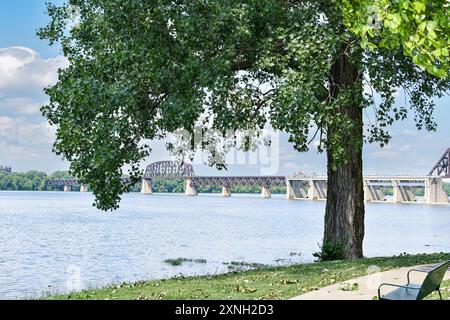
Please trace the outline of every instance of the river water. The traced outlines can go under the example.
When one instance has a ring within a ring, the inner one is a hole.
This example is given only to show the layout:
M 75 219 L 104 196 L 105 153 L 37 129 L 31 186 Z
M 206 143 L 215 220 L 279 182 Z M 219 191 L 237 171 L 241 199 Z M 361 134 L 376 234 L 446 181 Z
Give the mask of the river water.
M 0 298 L 7 299 L 38 297 L 49 292 L 64 292 L 109 284 L 182 275 L 213 274 L 229 271 L 239 263 L 254 263 L 276 265 L 313 261 L 312 253 L 316 252 L 322 237 L 325 202 L 297 201 L 286 201 L 282 195 L 269 199 L 262 199 L 255 195 L 234 195 L 230 198 L 223 198 L 218 195 L 201 195 L 197 197 L 189 197 L 182 195 L 161 195 L 146 196 L 139 194 L 125 194 L 119 211 L 111 213 L 102 213 L 92 207 L 92 194 L 83 193 L 28 192 L 0 192 Z M 367 205 L 366 221 L 365 256 L 374 256 L 415 253 L 450 252 L 450 205 L 438 205 L 371 203 Z M 165 260 L 180 258 L 204 261 L 188 261 L 174 267 Z

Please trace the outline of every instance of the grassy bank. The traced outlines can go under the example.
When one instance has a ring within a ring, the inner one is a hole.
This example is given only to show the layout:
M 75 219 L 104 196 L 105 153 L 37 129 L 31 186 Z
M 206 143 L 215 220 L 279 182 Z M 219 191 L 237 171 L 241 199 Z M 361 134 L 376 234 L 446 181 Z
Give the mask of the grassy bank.
M 363 259 L 352 261 L 325 262 L 284 267 L 262 268 L 250 271 L 229 273 L 224 275 L 180 278 L 165 280 L 144 281 L 132 284 L 113 285 L 106 288 L 91 290 L 65 295 L 58 295 L 49 297 L 46 299 L 79 299 L 83 300 L 87 299 L 132 300 L 140 299 L 144 300 L 167 299 L 192 299 L 196 300 L 203 299 L 288 299 L 306 292 L 367 274 L 367 267 L 375 265 L 382 271 L 402 267 L 438 262 L 450 259 L 450 254 L 439 253 L 441 254 L 417 255 L 403 255 L 395 257 L 390 257 Z M 450 298 L 450 281 L 443 286 L 445 298 Z

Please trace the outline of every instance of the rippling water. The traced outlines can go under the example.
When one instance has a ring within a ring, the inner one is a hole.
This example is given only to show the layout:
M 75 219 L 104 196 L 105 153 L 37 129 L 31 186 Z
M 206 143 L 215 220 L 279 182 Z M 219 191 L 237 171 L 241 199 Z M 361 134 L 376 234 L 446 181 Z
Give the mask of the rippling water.
M 68 290 L 100 286 L 105 284 L 174 276 L 180 274 L 189 275 L 225 272 L 229 267 L 224 263 L 233 261 L 276 265 L 299 262 L 309 262 L 313 260 L 312 253 L 318 250 L 318 244 L 321 240 L 323 229 L 324 202 L 286 201 L 282 195 L 269 199 L 262 199 L 255 195 L 235 195 L 231 198 L 223 198 L 218 195 L 201 195 L 197 197 L 188 197 L 181 195 L 163 195 L 145 196 L 138 194 L 128 194 L 124 198 L 119 211 L 112 213 L 101 213 L 92 207 L 92 194 L 77 193 L 0 192 L 0 297 L 9 299 L 40 296 L 46 292 L 64 292 Z M 450 206 L 408 204 L 400 205 L 381 203 L 367 205 L 365 252 L 367 256 L 391 255 L 405 252 L 414 253 L 450 251 Z M 190 259 L 205 259 L 207 263 L 185 263 L 175 267 L 163 261 L 179 257 Z

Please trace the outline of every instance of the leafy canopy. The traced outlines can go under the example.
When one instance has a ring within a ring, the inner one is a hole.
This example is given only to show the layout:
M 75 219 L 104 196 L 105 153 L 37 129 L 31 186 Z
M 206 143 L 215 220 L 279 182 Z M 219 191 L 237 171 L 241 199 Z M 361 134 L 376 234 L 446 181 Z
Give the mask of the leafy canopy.
M 442 78 L 447 76 L 450 69 L 450 58 L 449 54 L 450 48 L 450 24 L 449 20 L 450 10 L 450 2 L 446 0 L 368 0 L 340 0 L 344 14 L 344 21 L 350 31 L 361 37 L 363 46 L 373 50 L 377 47 L 391 49 L 402 48 L 404 53 L 412 58 L 415 63 L 432 74 Z
M 312 140 L 319 139 L 321 148 L 332 150 L 336 161 L 347 161 L 342 141 L 362 145 L 363 137 L 350 134 L 357 124 L 342 110 L 351 103 L 367 109 L 370 118 L 366 140 L 386 144 L 390 137 L 387 127 L 396 120 L 406 118 L 409 108 L 413 112 L 419 128 L 434 129 L 432 95 L 442 95 L 449 87 L 448 77 L 439 78 L 417 67 L 404 44 L 390 45 L 393 37 L 387 30 L 375 35 L 369 44 L 370 29 L 360 32 L 358 23 L 350 24 L 351 15 L 363 18 L 366 10 L 361 1 L 356 12 L 351 11 L 355 1 L 235 0 L 220 1 L 194 0 L 133 0 L 71 0 L 64 6 L 47 6 L 52 21 L 38 32 L 42 38 L 61 43 L 64 54 L 70 62 L 70 67 L 60 71 L 58 84 L 46 90 L 51 102 L 41 110 L 58 131 L 54 151 L 71 161 L 71 172 L 93 188 L 97 207 L 104 210 L 117 208 L 121 194 L 128 189 L 119 180 L 127 164 L 132 166 L 128 173 L 136 182 L 140 176 L 139 163 L 152 152 L 142 141 L 163 138 L 169 133 L 182 129 L 191 132 L 213 128 L 224 134 L 230 129 L 248 129 L 261 130 L 268 125 L 288 133 L 297 151 L 307 151 Z M 333 65 L 341 55 L 346 55 L 358 69 L 358 78 L 354 85 L 336 84 L 331 72 Z M 395 106 L 395 92 L 403 89 L 408 97 L 404 105 Z M 332 89 L 338 86 L 339 94 L 331 95 Z M 403 17 L 398 28 L 403 29 Z M 372 90 L 380 95 L 376 100 Z M 221 153 L 214 148 L 211 153 Z

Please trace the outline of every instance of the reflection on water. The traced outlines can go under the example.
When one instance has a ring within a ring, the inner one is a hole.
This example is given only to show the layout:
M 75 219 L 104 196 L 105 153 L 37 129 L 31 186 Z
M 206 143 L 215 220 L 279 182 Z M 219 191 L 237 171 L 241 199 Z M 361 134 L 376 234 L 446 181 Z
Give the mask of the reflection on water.
M 223 198 L 217 195 L 202 195 L 198 197 L 188 197 L 181 195 L 163 195 L 145 196 L 138 194 L 125 195 L 119 211 L 112 213 L 101 213 L 91 206 L 92 194 L 74 193 L 0 192 L 0 298 L 13 298 L 39 295 L 46 291 L 66 291 L 107 284 L 175 276 L 179 274 L 200 274 L 225 272 L 244 263 L 268 264 L 272 265 L 313 261 L 312 253 L 318 250 L 318 244 L 321 240 L 323 229 L 324 202 L 288 201 L 282 196 L 264 200 L 255 195 L 235 195 L 231 198 Z M 406 252 L 413 253 L 450 251 L 450 206 L 379 204 L 367 204 L 365 254 L 369 256 L 390 255 Z M 183 257 L 181 265 L 166 262 Z

